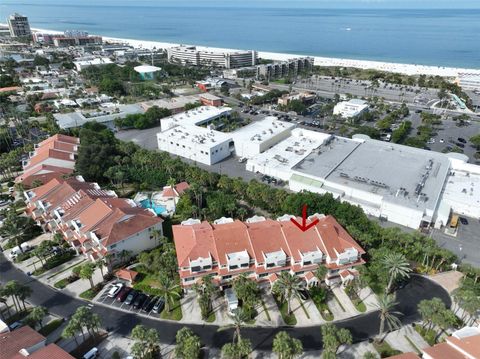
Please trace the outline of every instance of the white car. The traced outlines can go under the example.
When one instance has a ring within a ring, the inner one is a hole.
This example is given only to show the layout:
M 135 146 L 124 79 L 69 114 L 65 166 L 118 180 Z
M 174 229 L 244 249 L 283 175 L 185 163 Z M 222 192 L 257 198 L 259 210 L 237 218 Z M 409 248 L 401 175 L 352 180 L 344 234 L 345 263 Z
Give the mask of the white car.
M 444 139 L 440 139 L 439 141 L 440 143 L 444 143 L 445 142 Z
M 245 157 L 241 157 L 238 161 L 239 163 L 243 163 L 247 161 L 247 158 Z
M 116 297 L 116 296 L 124 286 L 124 284 L 120 283 L 116 283 L 118 284 L 113 285 L 111 289 L 110 289 L 108 293 L 108 297 L 112 298 Z

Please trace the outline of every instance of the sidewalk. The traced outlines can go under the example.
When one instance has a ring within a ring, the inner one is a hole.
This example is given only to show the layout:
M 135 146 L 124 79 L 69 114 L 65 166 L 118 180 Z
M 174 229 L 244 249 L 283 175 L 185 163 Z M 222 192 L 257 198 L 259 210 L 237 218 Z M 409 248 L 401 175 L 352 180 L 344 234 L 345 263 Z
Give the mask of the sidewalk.
M 262 305 L 260 304 L 257 310 L 259 311 L 256 322 L 256 325 L 263 326 L 274 326 L 276 327 L 285 325 L 274 299 L 272 295 L 269 291 L 265 291 L 262 295 L 262 298 L 267 309 L 271 320 L 268 320 L 267 316 L 264 309 Z
M 193 291 L 191 291 L 180 300 L 182 308 L 183 316 L 180 322 L 185 323 L 192 323 L 196 324 L 204 322 L 201 315 L 201 311 L 196 293 Z
M 332 288 L 332 292 L 336 297 L 343 307 L 344 311 L 347 315 L 347 317 L 350 317 L 358 315 L 359 313 L 356 309 L 354 305 L 342 287 L 338 286 Z M 335 300 L 335 298 L 332 299 Z
M 366 306 L 367 310 L 367 312 L 377 310 L 378 308 L 378 299 L 376 295 L 371 289 L 370 287 L 365 287 L 360 290 L 359 296 L 360 298 Z
M 429 347 L 428 343 L 417 333 L 411 325 L 406 325 L 395 331 L 391 332 L 386 335 L 385 340 L 394 348 L 399 350 L 403 352 L 417 352 L 422 349 Z M 409 340 L 412 342 L 410 344 Z

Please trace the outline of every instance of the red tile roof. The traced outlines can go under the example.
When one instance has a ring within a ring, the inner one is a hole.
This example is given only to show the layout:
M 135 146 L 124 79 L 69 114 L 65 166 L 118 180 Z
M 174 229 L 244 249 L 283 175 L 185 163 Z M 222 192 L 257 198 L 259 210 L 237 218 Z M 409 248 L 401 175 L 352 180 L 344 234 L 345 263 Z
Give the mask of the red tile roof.
M 74 357 L 64 350 L 55 344 L 53 343 L 40 349 L 35 351 L 29 355 L 28 354 L 28 359 L 75 359 Z M 19 353 L 11 359 L 24 359 L 26 357 Z
M 19 175 L 16 179 L 17 182 L 21 182 L 27 179 L 28 177 L 39 174 L 39 172 L 47 173 L 50 172 L 57 172 L 61 175 L 63 174 L 67 175 L 73 173 L 73 169 L 44 164 L 40 164 L 35 166 L 29 167 L 27 171 L 26 171 L 21 175 Z
M 220 265 L 227 265 L 227 255 L 232 253 L 244 251 L 246 250 L 250 258 L 254 258 L 254 254 L 253 249 L 250 243 L 248 234 L 246 230 L 246 225 L 240 221 L 238 219 L 232 223 L 227 223 L 219 225 L 212 225 L 214 232 L 214 238 L 216 250 L 218 257 L 217 259 Z
M 22 349 L 26 349 L 35 345 L 47 339 L 28 326 L 24 326 L 11 332 L 5 333 L 0 333 L 0 359 L 10 359 L 14 357 Z
M 128 269 L 119 269 L 115 274 L 116 277 L 120 279 L 126 280 L 132 282 L 134 281 L 138 274 L 136 271 Z
M 423 352 L 427 354 L 434 359 L 464 359 L 468 358 L 455 349 L 447 343 L 440 343 L 428 348 L 422 349 Z
M 469 354 L 472 358 L 480 358 L 480 334 L 459 338 L 452 336 L 446 338 L 446 342 L 452 346 L 459 349 L 464 352 Z
M 162 195 L 163 197 L 168 198 L 178 197 L 184 193 L 189 187 L 189 184 L 186 182 L 181 182 L 173 187 L 171 186 L 166 186 L 163 188 Z
M 203 222 L 199 224 L 189 225 L 177 225 L 173 226 L 174 239 L 177 255 L 178 263 L 180 267 L 186 267 L 190 265 L 190 259 L 194 260 L 200 257 L 207 258 L 211 256 L 217 259 L 218 257 L 214 240 L 212 226 L 207 222 Z
M 387 358 L 390 359 L 420 359 L 420 357 L 416 354 L 412 352 L 406 352 L 408 353 L 404 353 L 397 355 L 389 357 Z
M 270 219 L 266 219 L 268 220 L 250 223 L 247 223 L 248 233 L 254 253 L 254 255 L 258 262 L 264 262 L 265 260 L 264 254 L 283 250 L 289 258 L 291 255 L 290 250 L 283 234 L 282 229 L 282 222 L 275 221 Z

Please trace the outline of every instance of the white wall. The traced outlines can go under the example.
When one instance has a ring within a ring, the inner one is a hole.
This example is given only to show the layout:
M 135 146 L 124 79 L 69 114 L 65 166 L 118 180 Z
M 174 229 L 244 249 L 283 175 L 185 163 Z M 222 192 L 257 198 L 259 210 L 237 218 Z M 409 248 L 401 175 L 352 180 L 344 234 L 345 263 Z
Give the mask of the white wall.
M 147 229 L 127 238 L 107 248 L 109 251 L 112 250 L 118 253 L 124 250 L 131 251 L 132 255 L 135 255 L 143 251 L 151 249 L 159 245 L 159 240 L 154 238 L 150 239 L 151 230 Z M 150 228 L 155 228 L 161 231 L 163 236 L 163 232 L 162 223 L 158 223 L 158 224 Z

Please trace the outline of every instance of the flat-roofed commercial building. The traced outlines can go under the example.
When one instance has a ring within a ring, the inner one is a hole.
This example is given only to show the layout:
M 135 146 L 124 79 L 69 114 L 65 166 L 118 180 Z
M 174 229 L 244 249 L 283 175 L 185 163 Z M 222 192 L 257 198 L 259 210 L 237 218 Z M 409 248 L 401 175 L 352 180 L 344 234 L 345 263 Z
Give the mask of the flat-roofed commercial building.
M 365 252 L 339 224 L 333 217 L 316 214 L 308 217 L 307 224 L 319 219 L 310 231 L 302 232 L 289 220 L 296 217 L 289 215 L 285 215 L 274 220 L 255 216 L 243 222 L 229 218 L 222 218 L 211 223 L 190 219 L 172 227 L 182 286 L 189 288 L 205 275 L 212 275 L 215 283 L 222 286 L 227 285 L 236 277 L 241 274 L 258 281 L 268 281 L 273 284 L 281 272 L 287 271 L 303 278 L 306 286 L 316 284 L 323 279 L 329 284 L 347 281 L 359 274 L 355 267 L 364 263 L 362 256 Z M 328 272 L 325 278 L 316 278 L 314 273 L 320 264 L 327 266 Z
M 295 125 L 291 123 L 277 120 L 277 118 L 273 116 L 269 116 L 262 120 L 254 122 L 237 130 L 232 133 L 233 140 L 235 145 L 235 151 L 237 156 L 246 157 L 252 157 L 265 151 L 284 139 L 290 136 L 290 134 Z
M 333 115 L 339 115 L 343 118 L 351 118 L 355 117 L 368 110 L 368 104 L 366 101 L 358 99 L 352 99 L 348 101 L 343 101 L 336 104 L 333 110 Z
M 11 38 L 12 37 L 20 37 L 29 36 L 31 35 L 31 31 L 28 19 L 28 17 L 16 13 L 11 15 L 10 15 L 7 20 Z
M 257 58 L 257 53 L 251 50 L 245 51 L 223 51 L 201 50 L 194 46 L 179 46 L 166 49 L 169 63 L 178 63 L 183 65 L 200 66 L 211 66 L 228 69 L 252 66 L 256 64 Z
M 198 162 L 209 165 L 214 164 L 230 156 L 234 149 L 231 135 L 197 126 L 187 125 L 179 125 L 161 132 L 157 133 L 158 146 L 159 150 L 168 152 Z

